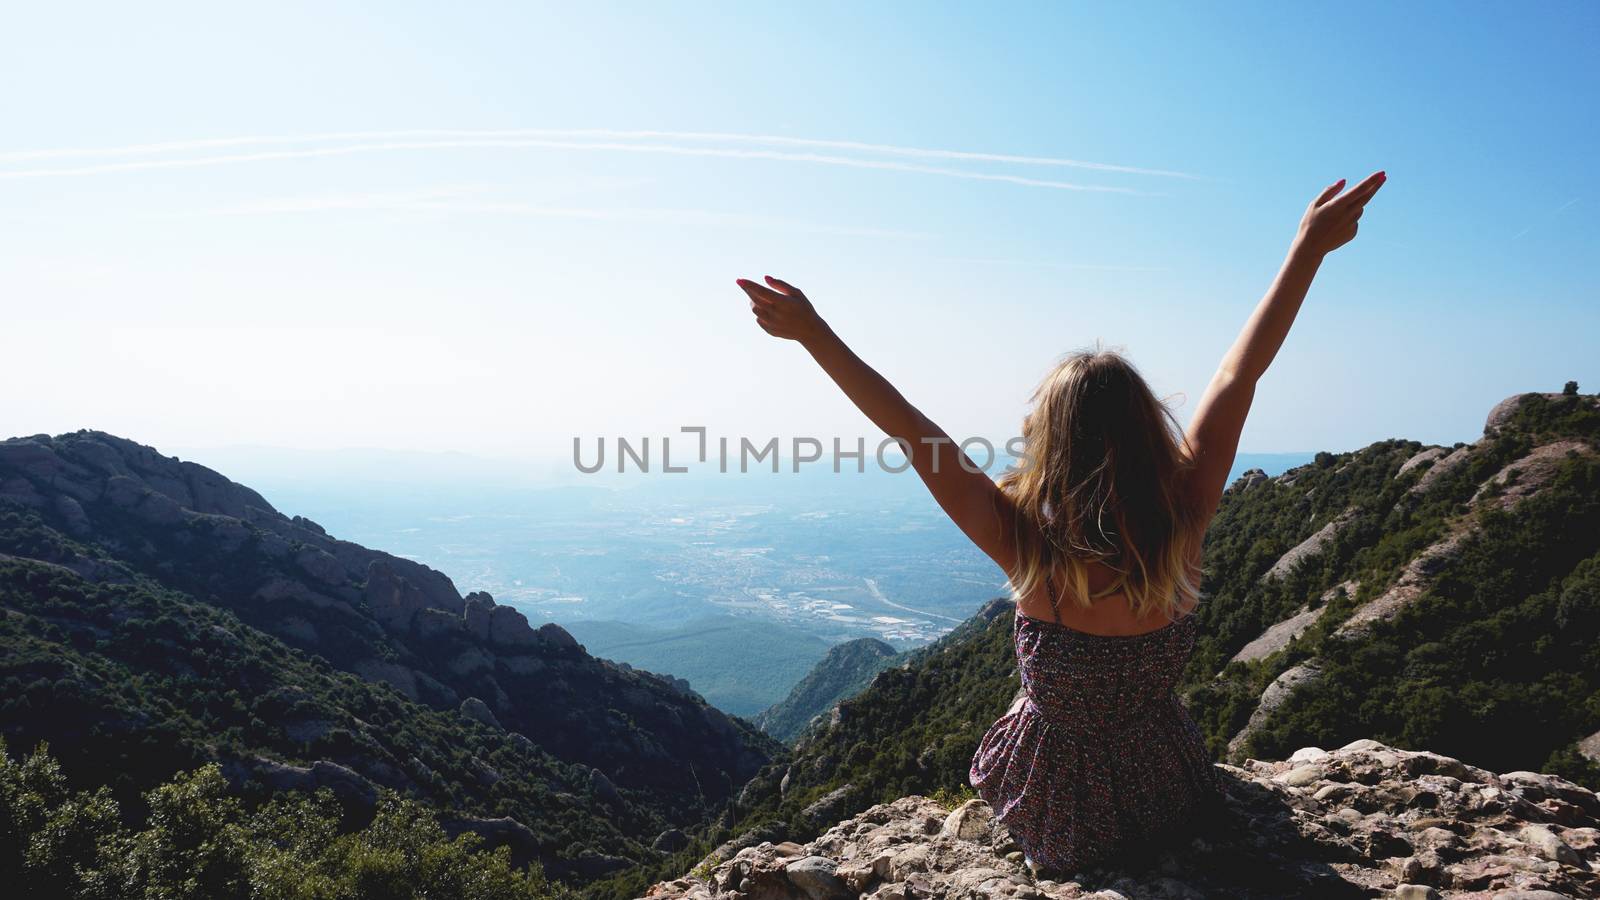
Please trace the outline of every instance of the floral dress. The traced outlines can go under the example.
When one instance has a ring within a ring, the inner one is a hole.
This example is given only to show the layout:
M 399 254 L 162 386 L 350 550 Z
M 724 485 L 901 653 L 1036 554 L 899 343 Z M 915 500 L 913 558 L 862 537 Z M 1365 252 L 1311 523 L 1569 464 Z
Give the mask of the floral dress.
M 1218 807 L 1224 791 L 1222 779 L 1206 753 L 1199 730 L 1173 690 L 1193 649 L 1197 617 L 1189 614 L 1155 631 L 1133 636 L 1096 635 L 1024 615 L 1019 609 L 1015 615 L 1015 650 L 1024 692 L 983 736 L 970 767 L 969 782 L 990 805 L 1034 865 L 1070 874 L 1178 829 Z

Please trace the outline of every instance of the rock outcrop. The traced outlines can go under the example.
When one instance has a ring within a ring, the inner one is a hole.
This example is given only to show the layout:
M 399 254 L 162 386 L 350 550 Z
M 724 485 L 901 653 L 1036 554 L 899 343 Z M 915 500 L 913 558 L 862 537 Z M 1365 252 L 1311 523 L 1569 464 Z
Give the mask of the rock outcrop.
M 1248 643 L 1231 658 L 1229 662 L 1248 662 L 1266 658 L 1283 649 L 1317 623 L 1328 610 L 1328 604 L 1337 598 L 1341 592 L 1347 597 L 1354 597 L 1359 589 L 1359 582 L 1350 579 L 1322 593 L 1315 607 L 1302 606 L 1289 617 L 1268 627 L 1261 635 Z
M 1271 480 L 1264 470 L 1259 468 L 1252 468 L 1243 472 L 1237 480 L 1231 485 L 1230 490 L 1240 492 L 1247 491 Z
M 1524 403 L 1535 397 L 1542 397 L 1546 400 L 1559 400 L 1565 396 L 1559 392 L 1531 392 L 1512 395 L 1494 406 L 1486 417 L 1484 428 L 1485 434 L 1493 434 L 1506 425 Z M 1587 403 L 1591 408 L 1600 409 L 1600 396 L 1592 395 L 1578 395 L 1581 402 Z
M 1284 577 L 1303 561 L 1319 554 L 1355 517 L 1359 511 L 1355 509 L 1347 509 L 1324 525 L 1303 541 L 1283 554 L 1260 578 L 1263 582 Z
M 1593 447 L 1581 440 L 1561 440 L 1536 447 L 1525 456 L 1508 464 L 1477 489 L 1470 501 L 1474 506 L 1491 498 L 1503 509 L 1509 509 L 1522 500 L 1538 491 L 1554 477 L 1562 461 L 1572 456 L 1587 455 L 1595 452 Z
M 1023 861 L 1023 850 L 981 799 L 950 809 L 924 796 L 908 796 L 847 818 L 808 844 L 762 842 L 739 850 L 723 862 L 708 861 L 678 879 L 653 885 L 642 895 L 650 900 L 815 900 L 945 898 L 1125 898 L 1194 898 L 1383 897 L 1524 900 L 1595 896 L 1600 884 L 1600 796 L 1555 777 L 1525 772 L 1497 774 L 1437 754 L 1399 750 L 1368 740 L 1330 752 L 1308 747 L 1282 762 L 1247 761 L 1242 767 L 1221 766 L 1230 790 L 1224 810 L 1182 838 L 1082 872 L 1032 874 Z
M 1392 617 L 1401 609 L 1421 595 L 1429 586 L 1438 570 L 1456 554 L 1463 542 L 1469 539 L 1475 529 L 1469 519 L 1440 540 L 1428 546 L 1407 563 L 1392 586 L 1382 594 L 1365 604 L 1340 626 L 1335 634 L 1346 639 L 1371 627 L 1372 623 Z
M 1351 641 L 1363 639 L 1376 624 L 1393 618 L 1432 588 L 1439 576 L 1481 530 L 1479 511 L 1491 505 L 1508 512 L 1549 486 L 1566 459 L 1594 454 L 1597 448 L 1586 439 L 1571 438 L 1548 440 L 1504 464 L 1497 473 L 1481 482 L 1466 504 L 1466 513 L 1451 520 L 1444 533 L 1410 557 L 1387 588 L 1360 606 L 1331 632 L 1332 640 Z M 1228 741 L 1228 757 L 1235 760 L 1248 749 L 1248 742 L 1295 690 L 1318 678 L 1322 666 L 1314 657 L 1282 672 L 1263 692 L 1247 724 Z M 1232 661 L 1264 660 L 1314 625 L 1340 587 L 1353 597 L 1359 586 L 1353 580 L 1326 591 L 1317 607 L 1303 606 L 1284 621 L 1278 622 L 1237 651 Z M 1438 479 L 1468 463 L 1477 452 L 1488 449 L 1488 439 L 1447 451 L 1441 447 L 1428 447 L 1414 453 L 1400 465 L 1394 477 L 1399 478 L 1422 468 L 1422 474 L 1406 491 L 1411 498 L 1426 492 Z M 1353 520 L 1359 510 L 1349 507 L 1284 555 L 1259 580 L 1264 583 L 1287 574 L 1302 560 L 1321 552 L 1336 535 Z M 1498 405 L 1489 417 L 1488 431 L 1504 427 L 1519 405 L 1532 395 L 1518 395 Z
M 1395 478 L 1401 478 L 1421 466 L 1437 461 L 1450 453 L 1446 448 L 1436 446 L 1425 448 L 1419 451 L 1404 462 L 1395 473 Z
M 1302 607 L 1292 616 L 1271 626 L 1259 636 L 1237 652 L 1230 662 L 1246 662 L 1265 658 L 1280 650 L 1314 624 L 1325 611 L 1325 606 L 1314 609 Z
M 1475 446 L 1474 444 L 1466 444 L 1435 459 L 1408 490 L 1409 495 L 1420 495 L 1427 492 L 1436 481 L 1453 471 L 1468 460 Z M 1416 457 L 1407 463 L 1416 462 Z
M 1314 659 L 1286 669 L 1274 679 L 1263 692 L 1245 726 L 1230 739 L 1227 750 L 1229 758 L 1237 759 L 1245 749 L 1250 738 L 1263 727 L 1271 716 L 1297 689 L 1322 677 L 1323 667 Z

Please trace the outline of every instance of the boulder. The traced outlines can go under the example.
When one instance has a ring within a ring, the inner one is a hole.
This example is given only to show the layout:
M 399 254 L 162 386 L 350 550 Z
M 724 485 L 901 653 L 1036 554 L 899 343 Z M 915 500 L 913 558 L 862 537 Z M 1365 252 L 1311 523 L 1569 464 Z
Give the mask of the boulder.
M 501 724 L 492 711 L 483 701 L 476 697 L 468 697 L 460 706 L 459 711 L 462 716 L 493 728 L 502 729 Z
M 519 610 L 506 606 L 495 606 L 489 614 L 487 634 L 489 641 L 497 646 L 510 648 L 529 647 L 539 643 L 539 637 L 530 626 L 525 616 Z
M 553 622 L 540 625 L 536 633 L 548 643 L 554 646 L 564 648 L 581 649 L 580 645 L 571 634 L 559 625 Z
M 447 611 L 429 607 L 419 610 L 414 618 L 413 623 L 419 635 L 426 640 L 436 642 L 454 635 L 463 633 L 465 626 L 463 618 Z
M 1294 615 L 1269 627 L 1259 636 L 1247 644 L 1232 658 L 1231 662 L 1246 662 L 1265 658 L 1282 649 L 1312 626 L 1326 610 L 1326 606 L 1321 606 L 1315 609 L 1301 607 Z
M 1243 472 L 1229 487 L 1229 491 L 1240 492 L 1247 491 L 1270 481 L 1270 477 L 1261 468 L 1252 468 Z
M 848 900 L 857 896 L 837 874 L 838 863 L 824 856 L 809 855 L 785 864 L 784 871 L 791 884 L 800 890 L 808 900 Z
M 941 833 L 962 840 L 978 840 L 989 835 L 993 812 L 988 803 L 978 799 L 972 799 L 956 808 L 943 821 Z
M 607 804 L 622 804 L 622 798 L 610 779 L 597 768 L 590 768 L 590 787 L 598 798 Z
M 842 816 L 847 814 L 848 808 L 855 802 L 856 790 L 853 784 L 845 784 L 806 806 L 802 812 L 803 817 L 817 823 L 836 821 Z
M 689 838 L 681 829 L 673 828 L 661 832 L 652 843 L 652 849 L 666 853 L 673 853 L 686 848 L 691 843 Z
M 1491 500 L 1503 509 L 1510 509 L 1523 500 L 1536 494 L 1552 481 L 1566 458 L 1593 454 L 1595 449 L 1583 440 L 1568 439 L 1556 441 L 1536 447 L 1524 456 L 1507 464 L 1496 474 L 1479 486 L 1469 502 L 1474 505 Z

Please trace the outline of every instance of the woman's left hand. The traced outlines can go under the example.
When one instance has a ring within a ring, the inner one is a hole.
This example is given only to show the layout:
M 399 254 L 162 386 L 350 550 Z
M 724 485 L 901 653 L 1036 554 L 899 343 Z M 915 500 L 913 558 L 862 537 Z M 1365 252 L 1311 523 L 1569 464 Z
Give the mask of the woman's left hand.
M 761 328 L 775 337 L 805 342 L 826 333 L 827 327 L 803 292 L 781 280 L 766 275 L 767 287 L 742 278 L 736 282 L 749 296 L 751 310 Z

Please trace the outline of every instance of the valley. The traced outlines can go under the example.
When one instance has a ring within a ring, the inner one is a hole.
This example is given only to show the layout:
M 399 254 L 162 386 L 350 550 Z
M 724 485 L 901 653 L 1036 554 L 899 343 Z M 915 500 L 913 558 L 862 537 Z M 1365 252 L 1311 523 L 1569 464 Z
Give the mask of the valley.
M 560 623 L 595 654 L 685 679 L 709 701 L 729 713 L 751 716 L 780 701 L 830 647 L 852 639 L 876 638 L 901 651 L 927 645 L 967 619 L 985 600 L 1005 594 L 1004 576 L 945 518 L 914 474 L 806 472 L 781 476 L 691 475 L 680 480 L 639 478 L 601 485 L 527 486 L 485 483 L 479 463 L 459 463 L 405 484 L 348 477 L 322 480 L 308 474 L 309 463 L 296 454 L 294 467 L 274 467 L 259 454 L 238 456 L 244 477 L 277 505 L 316 520 L 334 532 L 447 572 L 464 591 L 483 590 L 536 621 Z M 1234 474 L 1258 467 L 1275 474 L 1311 458 L 1311 453 L 1239 454 Z

